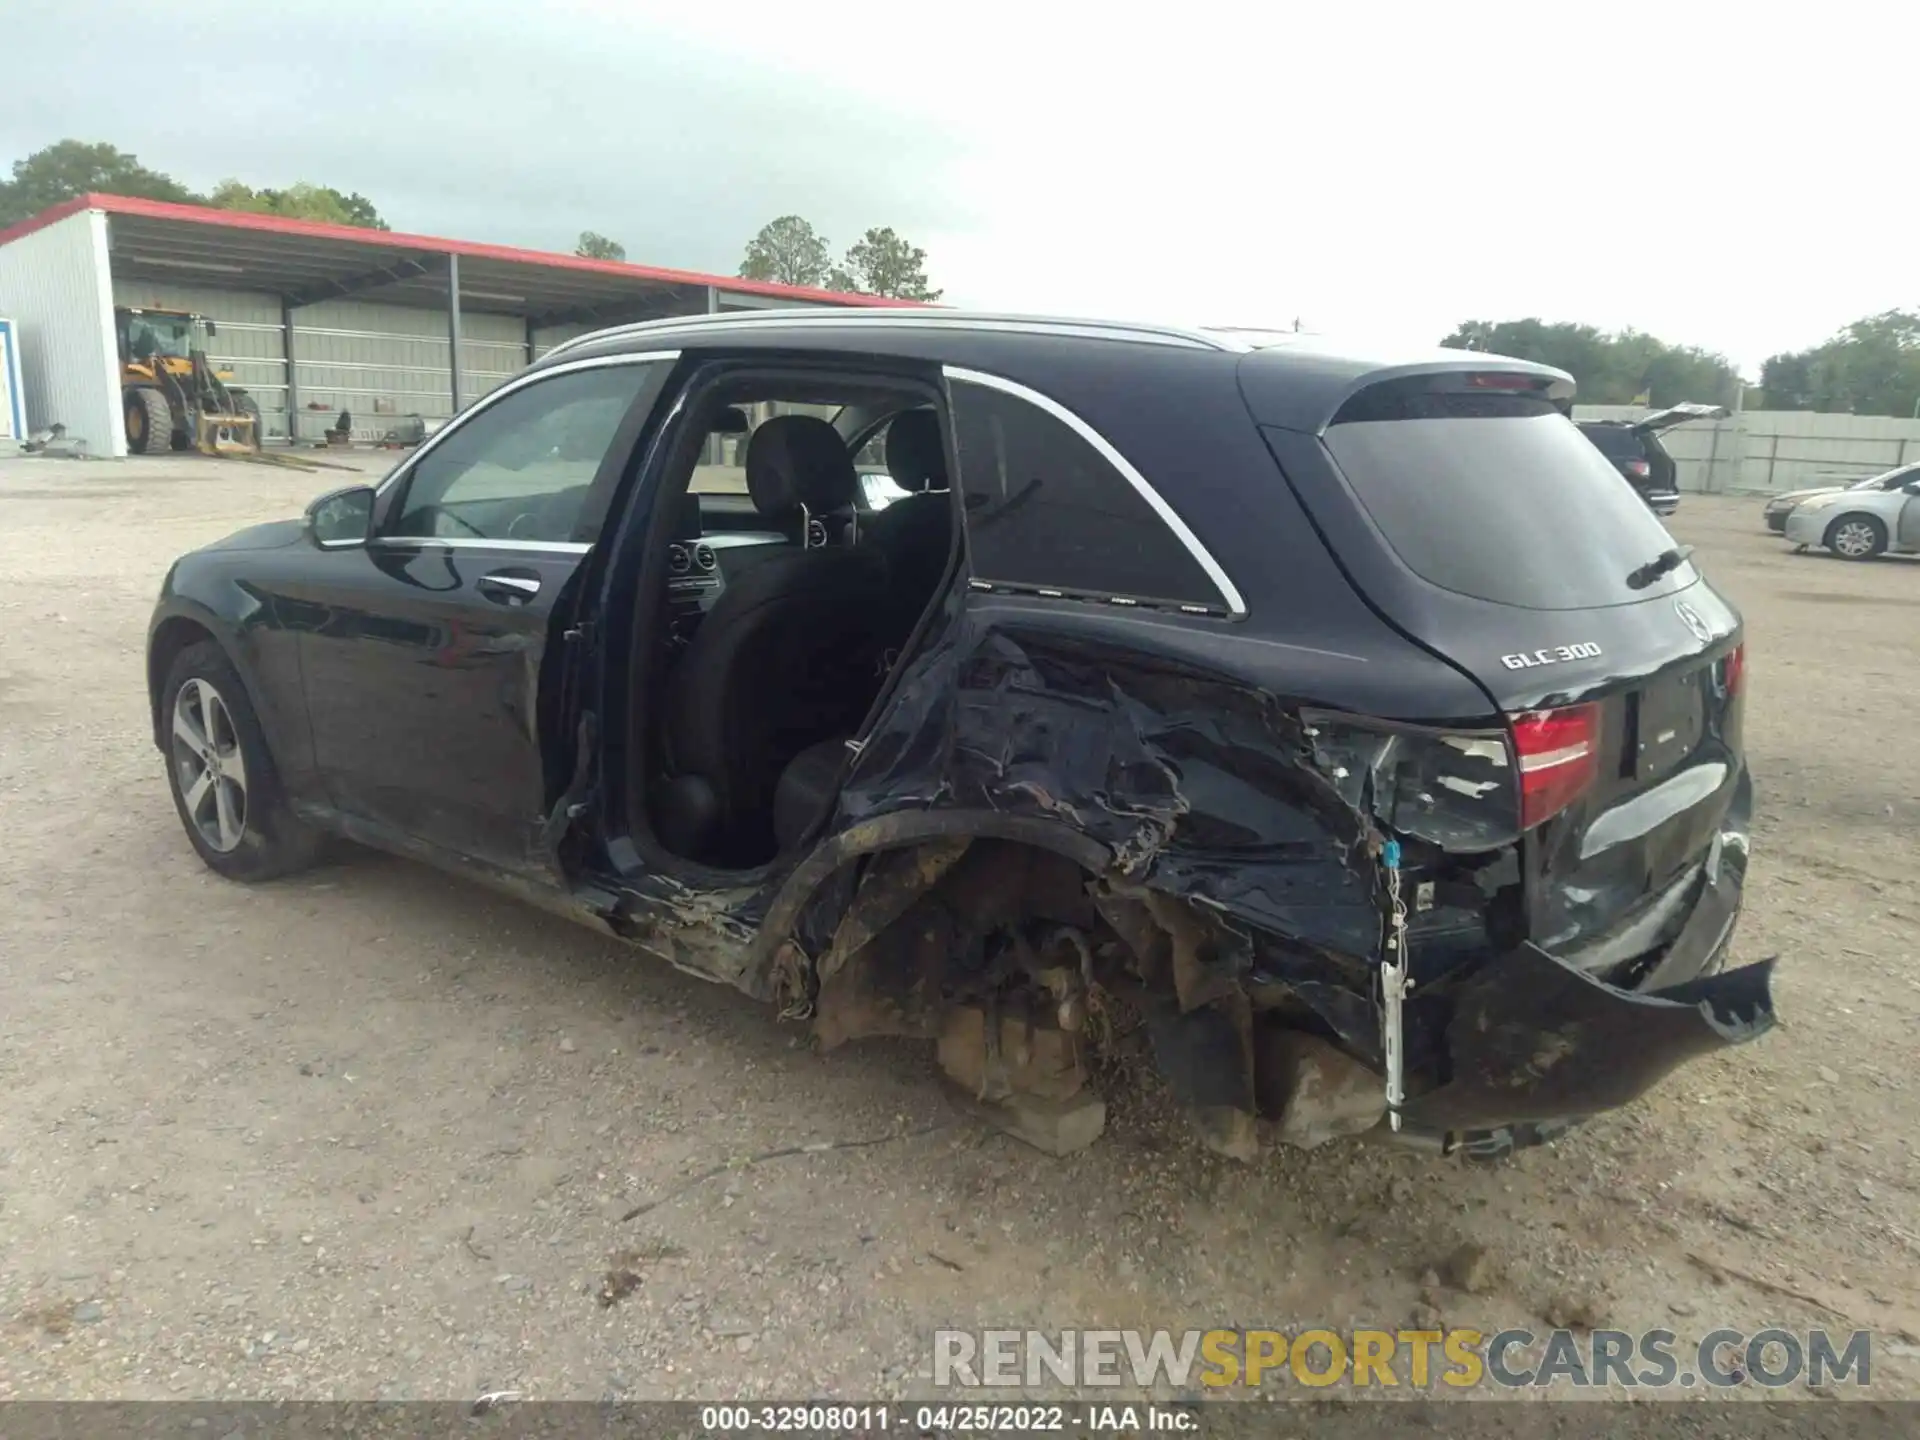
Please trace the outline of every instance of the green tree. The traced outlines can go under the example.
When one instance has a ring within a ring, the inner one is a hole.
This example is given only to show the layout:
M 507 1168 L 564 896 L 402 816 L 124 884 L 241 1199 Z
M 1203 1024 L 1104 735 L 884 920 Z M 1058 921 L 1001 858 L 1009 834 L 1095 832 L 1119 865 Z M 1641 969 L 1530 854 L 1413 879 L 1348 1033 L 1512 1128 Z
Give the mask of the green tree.
M 830 263 L 827 243 L 807 221 L 798 215 L 786 215 L 775 219 L 764 226 L 748 245 L 739 270 L 741 278 L 799 286 L 818 287 L 826 283 Z
M 210 201 L 217 208 L 382 230 L 390 228 L 369 201 L 357 193 L 347 194 L 332 188 L 301 181 L 283 189 L 251 187 L 236 179 L 228 179 L 217 185 Z
M 925 268 L 926 251 L 911 245 L 889 226 L 869 229 L 847 252 L 841 265 L 833 268 L 828 277 L 830 287 L 863 294 L 928 302 L 937 301 L 944 292 L 930 286 Z
M 1822 345 L 1770 357 L 1762 366 L 1761 381 L 1766 407 L 1862 414 L 1904 416 L 1920 413 L 1920 313 L 1895 309 L 1854 321 Z
M 592 231 L 582 231 L 574 253 L 580 257 L 618 261 L 623 261 L 627 258 L 624 246 L 619 242 Z
M 0 228 L 29 218 L 52 206 L 86 193 L 104 193 L 182 203 L 196 203 L 200 198 L 175 179 L 142 165 L 137 157 L 108 144 L 64 139 L 11 164 L 11 181 L 0 183 Z
M 1591 326 L 1529 318 L 1498 322 L 1466 321 L 1440 342 L 1445 347 L 1474 350 L 1552 365 L 1573 375 L 1578 385 L 1578 399 L 1589 404 L 1631 404 L 1645 396 L 1646 402 L 1660 407 L 1682 401 L 1730 402 L 1740 382 L 1736 368 L 1726 357 L 1694 347 L 1676 346 L 1634 329 L 1608 333 Z
M 371 201 L 356 192 L 342 196 L 339 191 L 330 189 L 325 192 L 337 201 L 349 217 L 348 223 L 370 229 L 387 230 L 391 228 L 379 215 Z
M 1762 363 L 1760 384 L 1762 392 L 1759 408 L 1793 410 L 1808 410 L 1820 408 L 1816 403 L 1814 351 L 1810 350 L 1773 355 Z

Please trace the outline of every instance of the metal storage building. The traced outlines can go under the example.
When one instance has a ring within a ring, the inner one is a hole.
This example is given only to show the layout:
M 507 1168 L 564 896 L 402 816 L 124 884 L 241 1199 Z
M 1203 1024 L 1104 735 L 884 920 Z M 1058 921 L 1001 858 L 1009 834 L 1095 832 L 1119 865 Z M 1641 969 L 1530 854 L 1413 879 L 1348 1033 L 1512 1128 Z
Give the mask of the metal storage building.
M 347 410 L 356 440 L 377 439 L 405 416 L 441 421 L 564 339 L 607 325 L 709 311 L 908 303 L 574 256 L 90 193 L 0 232 L 0 313 L 14 321 L 30 430 L 60 421 L 96 455 L 126 455 L 113 311 L 116 305 L 196 311 L 217 323 L 209 356 L 259 399 L 268 440 L 316 439 Z

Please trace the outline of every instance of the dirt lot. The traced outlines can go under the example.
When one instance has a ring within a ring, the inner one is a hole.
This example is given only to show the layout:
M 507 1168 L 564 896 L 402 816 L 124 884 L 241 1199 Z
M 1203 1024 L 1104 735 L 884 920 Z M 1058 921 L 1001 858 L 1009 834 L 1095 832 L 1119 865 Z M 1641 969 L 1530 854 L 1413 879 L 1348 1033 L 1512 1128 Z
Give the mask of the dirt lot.
M 0 460 L 0 816 L 0 1397 L 467 1397 L 506 1386 L 534 1397 L 925 1395 L 930 1331 L 941 1326 L 1395 1325 L 1418 1315 L 1487 1329 L 1565 1319 L 1679 1330 L 1856 1324 L 1876 1330 L 1874 1392 L 1920 1397 L 1920 1090 L 1915 1086 L 1920 765 L 1914 761 L 1920 564 L 1796 558 L 1758 531 L 1758 502 L 1691 497 L 1674 527 L 1745 611 L 1750 629 L 1750 751 L 1761 792 L 1755 862 L 1738 958 L 1780 955 L 1781 1030 L 1759 1043 L 1680 1073 L 1656 1098 L 1509 1164 L 1486 1169 L 1358 1144 L 1241 1167 L 1208 1156 L 1149 1098 L 1122 1097 L 1106 1140 L 1081 1158 L 1055 1162 L 957 1116 L 921 1050 L 874 1043 L 820 1058 L 774 1016 L 590 934 L 406 863 L 361 854 L 300 880 L 249 891 L 207 873 L 182 838 L 146 728 L 141 654 L 148 608 L 169 558 L 244 523 L 292 512 L 329 479 L 195 460 L 84 463 Z M 1470 1292 L 1429 1276 L 1465 1241 L 1487 1250 Z

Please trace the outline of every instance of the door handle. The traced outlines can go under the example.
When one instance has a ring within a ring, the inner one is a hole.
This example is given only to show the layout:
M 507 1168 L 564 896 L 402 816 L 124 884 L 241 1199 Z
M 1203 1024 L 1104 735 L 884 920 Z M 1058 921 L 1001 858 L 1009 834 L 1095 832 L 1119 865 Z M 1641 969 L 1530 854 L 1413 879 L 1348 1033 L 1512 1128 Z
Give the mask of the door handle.
M 537 596 L 541 588 L 541 582 L 537 577 L 506 572 L 495 572 L 481 577 L 475 584 L 483 593 L 494 592 L 501 598 L 516 602 L 521 602 Z

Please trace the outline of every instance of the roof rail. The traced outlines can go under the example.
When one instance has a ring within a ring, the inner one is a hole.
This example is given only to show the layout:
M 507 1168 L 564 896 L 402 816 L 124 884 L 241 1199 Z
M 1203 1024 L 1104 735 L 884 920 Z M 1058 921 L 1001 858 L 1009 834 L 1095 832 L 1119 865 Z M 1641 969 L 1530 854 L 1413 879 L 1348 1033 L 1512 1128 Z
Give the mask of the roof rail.
M 1236 354 L 1254 348 L 1227 332 L 1130 321 L 1092 320 L 1020 314 L 880 307 L 844 310 L 809 308 L 760 310 L 663 318 L 608 328 L 568 339 L 544 352 L 550 357 L 597 341 L 691 329 L 727 331 L 766 328 L 853 328 L 952 329 L 1062 335 L 1153 343 Z

